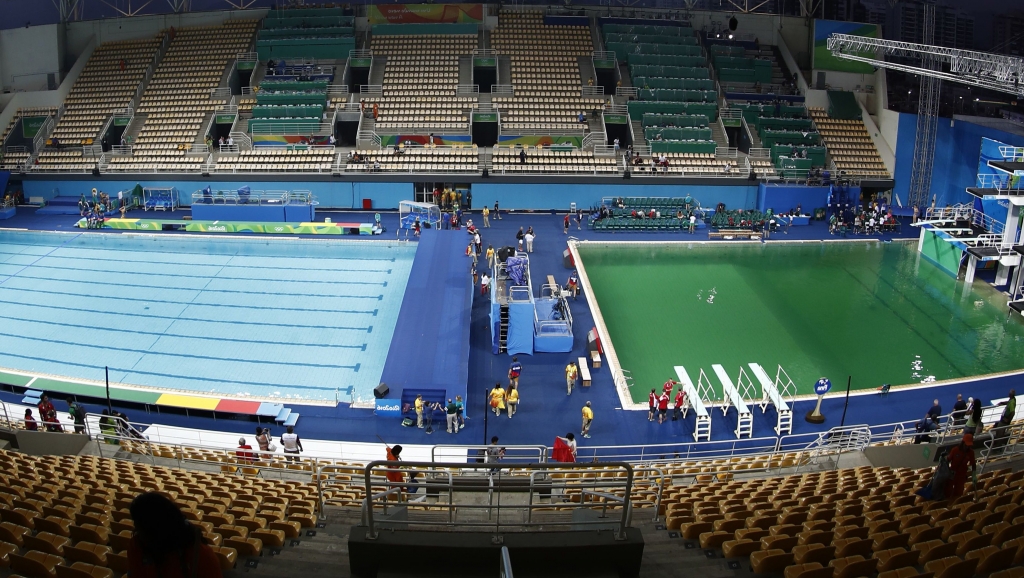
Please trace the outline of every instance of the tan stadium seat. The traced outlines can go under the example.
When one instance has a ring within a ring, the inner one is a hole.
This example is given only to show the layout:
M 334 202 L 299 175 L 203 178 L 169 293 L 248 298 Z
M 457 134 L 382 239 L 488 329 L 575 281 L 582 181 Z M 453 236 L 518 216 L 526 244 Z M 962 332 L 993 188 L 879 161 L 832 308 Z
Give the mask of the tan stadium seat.
M 910 537 L 909 544 L 912 546 L 925 541 L 941 539 L 942 533 L 942 528 L 933 526 L 929 524 L 923 524 L 909 528 L 905 531 Z
M 832 560 L 830 564 L 835 570 L 835 578 L 856 578 L 864 576 L 871 576 L 875 573 L 878 561 L 873 558 L 866 558 L 860 555 L 853 555 Z
M 787 567 L 784 572 L 784 578 L 832 578 L 834 570 L 832 567 L 824 566 L 818 562 L 813 562 L 804 564 L 797 564 Z
M 826 566 L 830 560 L 835 559 L 835 547 L 830 545 L 825 545 L 817 543 L 802 545 L 795 546 L 793 550 L 795 564 L 804 564 L 812 562 L 818 562 Z
M 21 547 L 24 545 L 24 536 L 31 534 L 31 529 L 9 522 L 2 522 L 0 525 L 0 540 Z
M 70 566 L 56 566 L 56 573 L 58 578 L 113 578 L 114 575 L 111 569 L 82 562 L 76 562 Z
M 752 553 L 760 550 L 761 546 L 759 541 L 743 539 L 725 541 L 722 545 L 724 558 L 748 558 Z
M 220 561 L 222 570 L 226 572 L 233 569 L 237 561 L 238 553 L 234 548 L 221 546 L 211 546 Z
M 919 563 L 926 564 L 931 561 L 956 555 L 957 543 L 947 543 L 940 540 L 930 540 L 932 541 L 922 542 L 915 545 L 911 548 L 921 553 Z
M 978 559 L 962 560 L 958 557 L 954 556 L 950 556 L 928 562 L 924 566 L 926 571 L 934 573 L 935 578 L 965 578 L 973 575 L 978 564 Z
M 82 541 L 77 543 L 73 546 L 66 546 L 64 549 L 64 557 L 68 560 L 74 562 L 83 562 L 94 565 L 102 566 L 106 566 L 106 557 L 112 551 L 109 547 L 105 545 L 86 542 Z
M 20 549 L 14 544 L 0 541 L 0 567 L 8 567 L 10 564 L 10 554 L 16 554 Z
M 793 554 L 777 549 L 771 550 L 762 550 L 754 552 L 750 554 L 750 561 L 752 569 L 755 574 L 776 574 L 782 572 L 785 568 L 793 563 Z
M 64 547 L 68 545 L 71 541 L 66 537 L 57 535 L 47 532 L 39 532 L 36 536 L 24 535 L 24 548 L 27 550 L 34 550 L 58 556 L 64 556 Z
M 836 548 L 836 557 L 843 558 L 855 555 L 860 555 L 864 557 L 869 557 L 872 553 L 872 541 L 868 539 L 850 538 L 838 538 L 833 541 L 833 544 Z
M 975 572 L 980 575 L 985 575 L 1007 569 L 1013 564 L 1014 558 L 1017 552 L 1015 548 L 1007 548 L 1001 549 L 995 546 L 987 546 L 967 552 L 964 558 L 968 561 L 978 559 L 978 565 Z
M 225 546 L 229 547 L 235 550 L 239 556 L 253 557 L 261 555 L 262 545 L 262 540 L 254 538 L 225 538 L 224 542 Z
M 990 578 L 1024 578 L 1024 567 L 1018 566 L 1004 570 L 991 574 Z
M 920 552 L 903 548 L 894 548 L 876 552 L 874 556 L 878 561 L 878 569 L 879 573 L 898 569 L 917 566 L 920 556 Z
M 24 556 L 16 554 L 10 554 L 11 565 L 10 566 L 11 571 L 17 573 L 34 578 L 56 578 L 56 567 L 64 563 L 61 557 L 37 551 L 29 551 Z

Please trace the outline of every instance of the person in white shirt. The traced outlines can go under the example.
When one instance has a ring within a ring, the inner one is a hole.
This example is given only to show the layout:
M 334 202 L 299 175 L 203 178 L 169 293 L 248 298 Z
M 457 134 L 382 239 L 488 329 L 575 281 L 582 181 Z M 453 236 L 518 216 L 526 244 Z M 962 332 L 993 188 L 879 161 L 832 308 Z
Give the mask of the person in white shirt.
M 527 232 L 524 237 L 526 245 L 526 250 L 529 254 L 533 252 L 533 242 L 536 236 L 531 232 Z
M 574 434 L 570 432 L 565 437 L 557 436 L 559 439 L 569 447 L 571 452 L 574 459 L 574 461 L 577 456 L 577 443 Z
M 689 220 L 689 231 L 692 235 L 695 231 L 696 223 L 696 218 L 694 214 L 691 214 Z
M 290 462 L 294 461 L 298 461 L 298 454 L 303 451 L 301 441 L 298 435 L 294 433 L 294 426 L 288 426 L 285 434 L 280 435 L 280 440 L 283 447 L 283 452 L 286 454 L 285 459 Z
M 490 278 L 486 272 L 481 276 L 480 284 L 481 286 L 481 295 L 486 295 L 489 289 Z
M 234 144 L 233 141 L 233 139 L 230 135 L 225 143 L 230 146 Z

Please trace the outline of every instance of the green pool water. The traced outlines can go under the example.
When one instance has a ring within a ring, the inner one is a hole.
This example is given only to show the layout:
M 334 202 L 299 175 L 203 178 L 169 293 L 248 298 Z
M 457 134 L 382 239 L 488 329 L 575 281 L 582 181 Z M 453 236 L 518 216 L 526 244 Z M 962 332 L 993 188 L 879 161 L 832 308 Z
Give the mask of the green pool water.
M 702 368 L 717 387 L 711 364 L 722 364 L 735 381 L 742 363 L 759 362 L 773 378 L 780 363 L 798 386 L 798 394 L 810 394 L 817 378 L 828 377 L 838 389 L 851 374 L 853 389 L 874 389 L 885 383 L 903 385 L 1014 370 L 1024 367 L 1024 322 L 1007 314 L 1005 297 L 981 281 L 968 288 L 917 254 L 914 243 L 854 243 L 760 244 L 580 244 L 581 258 L 622 367 L 633 373 L 633 401 L 646 403 L 647 393 L 674 375 L 673 366 L 683 365 L 695 383 Z

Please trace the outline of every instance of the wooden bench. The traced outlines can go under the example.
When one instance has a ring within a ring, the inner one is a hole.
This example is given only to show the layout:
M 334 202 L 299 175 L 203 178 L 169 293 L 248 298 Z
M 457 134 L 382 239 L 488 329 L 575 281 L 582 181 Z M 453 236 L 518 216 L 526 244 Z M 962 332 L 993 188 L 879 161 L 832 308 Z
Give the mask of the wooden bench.
M 601 360 L 600 353 L 596 350 L 590 351 L 591 362 L 592 368 L 596 369 L 601 367 Z
M 584 357 L 579 357 L 577 361 L 578 369 L 579 367 L 580 378 L 584 387 L 591 387 L 591 377 L 586 358 Z
M 709 239 L 713 239 L 717 238 L 719 239 L 727 237 L 753 239 L 754 238 L 760 238 L 762 234 L 749 230 L 718 230 L 708 232 Z
M 547 278 L 547 284 L 552 286 L 556 286 L 558 285 L 553 275 L 547 275 L 546 280 Z

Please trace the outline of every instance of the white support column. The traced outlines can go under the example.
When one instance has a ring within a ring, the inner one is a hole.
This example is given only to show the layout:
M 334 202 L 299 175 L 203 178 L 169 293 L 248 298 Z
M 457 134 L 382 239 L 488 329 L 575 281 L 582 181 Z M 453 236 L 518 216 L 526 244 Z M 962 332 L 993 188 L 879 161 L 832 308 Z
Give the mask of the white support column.
M 973 283 L 976 271 L 977 265 L 977 258 L 969 254 L 968 255 L 968 264 L 966 272 L 964 281 L 968 284 Z

